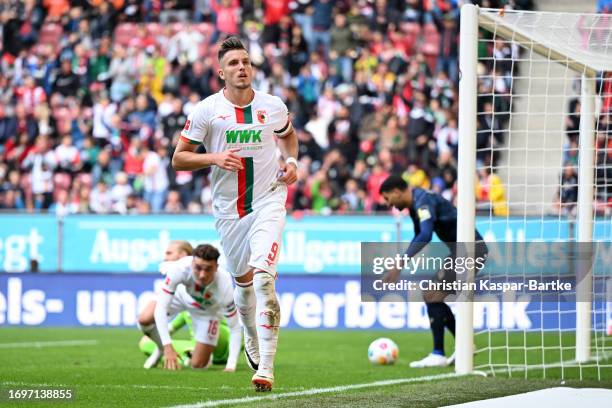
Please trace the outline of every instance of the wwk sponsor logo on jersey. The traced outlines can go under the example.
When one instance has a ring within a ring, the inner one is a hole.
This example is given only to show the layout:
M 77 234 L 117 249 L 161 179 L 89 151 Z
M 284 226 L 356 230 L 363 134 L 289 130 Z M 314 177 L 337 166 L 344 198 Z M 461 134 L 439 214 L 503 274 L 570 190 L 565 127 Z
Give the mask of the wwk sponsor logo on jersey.
M 262 143 L 261 134 L 263 130 L 228 130 L 225 132 L 226 140 L 227 144 L 237 144 L 235 143 L 247 144 Z

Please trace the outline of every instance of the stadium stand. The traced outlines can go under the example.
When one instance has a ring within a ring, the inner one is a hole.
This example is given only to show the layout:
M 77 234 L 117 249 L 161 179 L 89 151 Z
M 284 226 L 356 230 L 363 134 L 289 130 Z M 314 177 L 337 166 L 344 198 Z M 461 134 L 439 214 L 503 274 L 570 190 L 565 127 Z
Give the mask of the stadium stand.
M 195 2 L 150 0 L 84 1 L 33 1 L 4 1 L 0 7 L 3 46 L 0 70 L 0 208 L 27 212 L 52 211 L 59 214 L 84 213 L 210 212 L 210 191 L 207 172 L 173 172 L 169 160 L 186 116 L 197 102 L 222 88 L 216 74 L 216 42 L 229 34 L 239 34 L 248 47 L 255 66 L 254 87 L 281 97 L 289 106 L 300 141 L 301 181 L 290 189 L 287 205 L 290 210 L 323 213 L 369 212 L 386 209 L 377 193 L 379 185 L 390 172 L 402 172 L 411 184 L 431 188 L 453 200 L 455 195 L 457 147 L 457 71 L 458 4 L 450 0 L 332 1 L 328 0 L 270 1 L 204 0 Z M 498 117 L 479 120 L 478 146 L 484 151 L 493 143 L 501 143 L 508 118 Z M 479 199 L 489 204 L 490 174 L 480 177 Z M 482 53 L 513 52 L 506 44 L 499 44 L 500 49 L 481 49 Z M 503 81 L 481 85 L 503 94 Z M 502 2 L 486 1 L 481 4 L 488 7 L 509 6 Z M 484 163 L 499 158 L 484 155 L 478 158 Z M 530 2 L 514 2 L 515 7 L 529 8 Z M 482 100 L 492 111 L 504 108 Z M 503 104 L 503 98 L 495 98 L 495 104 Z

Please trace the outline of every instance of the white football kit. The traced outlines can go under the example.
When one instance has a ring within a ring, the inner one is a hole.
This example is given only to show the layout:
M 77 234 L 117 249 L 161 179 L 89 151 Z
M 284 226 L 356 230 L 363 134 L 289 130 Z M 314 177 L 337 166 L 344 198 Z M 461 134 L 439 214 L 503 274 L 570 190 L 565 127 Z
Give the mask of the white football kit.
M 187 256 L 176 261 L 160 263 L 160 268 L 166 275 L 161 291 L 157 297 L 157 305 L 155 311 L 155 320 L 163 346 L 172 342 L 168 329 L 168 317 L 186 310 L 190 313 L 193 323 L 196 342 L 216 346 L 219 334 L 218 328 L 219 322 L 224 316 L 227 320 L 228 325 L 232 330 L 232 338 L 234 334 L 234 326 L 240 332 L 236 309 L 233 298 L 233 286 L 231 276 L 221 268 L 216 271 L 214 281 L 206 286 L 201 286 L 196 282 L 192 272 L 192 256 Z M 240 337 L 238 343 L 242 342 Z M 231 344 L 236 340 L 232 339 Z
M 230 172 L 213 165 L 211 174 L 213 213 L 217 219 L 216 228 L 221 237 L 223 251 L 227 259 L 229 271 L 236 277 L 244 275 L 250 266 L 275 276 L 285 218 L 286 185 L 277 183 L 279 172 L 276 139 L 286 137 L 292 130 L 287 108 L 280 98 L 256 91 L 252 103 L 243 107 L 233 105 L 223 94 L 223 90 L 198 103 L 186 121 L 181 137 L 184 142 L 204 145 L 207 153 L 217 153 L 236 148 L 240 149 L 236 154 L 241 157 L 243 171 Z

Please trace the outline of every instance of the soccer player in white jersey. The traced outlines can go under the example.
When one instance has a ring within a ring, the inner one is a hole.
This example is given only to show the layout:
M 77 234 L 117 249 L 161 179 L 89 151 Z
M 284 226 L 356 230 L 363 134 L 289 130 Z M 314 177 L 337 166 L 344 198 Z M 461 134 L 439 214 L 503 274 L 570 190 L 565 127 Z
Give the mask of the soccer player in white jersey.
M 174 240 L 169 243 L 164 253 L 163 261 L 177 261 L 185 256 L 192 256 L 193 248 L 189 242 L 182 240 Z M 144 369 L 149 369 L 155 367 L 161 359 L 162 355 L 162 350 L 157 347 L 153 341 L 154 347 L 144 364 Z M 145 307 L 141 313 L 139 319 L 142 319 L 144 325 L 150 324 L 154 319 L 153 314 L 155 309 L 156 301 L 152 299 Z M 143 336 L 139 343 L 139 345 L 151 340 L 147 336 Z M 172 328 L 173 324 L 170 321 L 169 328 L 170 334 L 172 334 Z M 184 313 L 189 313 L 185 311 Z
M 225 371 L 235 371 L 242 342 L 242 330 L 239 323 L 233 298 L 233 287 L 230 275 L 218 268 L 219 251 L 211 245 L 203 244 L 195 248 L 192 256 L 183 257 L 176 261 L 163 262 L 160 266 L 166 276 L 163 287 L 152 307 L 148 305 L 139 317 L 139 325 L 144 333 L 155 342 L 164 355 L 164 369 L 175 370 L 179 368 L 178 355 L 173 347 L 168 327 L 168 316 L 187 310 L 191 315 L 195 333 L 196 345 L 192 353 L 191 364 L 193 368 L 206 368 L 212 360 L 211 355 L 218 342 L 220 318 L 225 317 L 231 330 L 229 355 Z
M 183 311 L 175 316 L 169 323 L 169 331 L 171 335 L 187 324 L 190 337 L 189 340 L 183 340 L 173 339 L 172 344 L 174 348 L 183 359 L 189 359 L 183 361 L 190 361 L 192 353 L 196 345 L 195 335 L 191 317 L 188 311 Z M 213 364 L 226 364 L 229 356 L 229 349 L 231 334 L 230 330 L 225 319 L 220 321 L 219 332 L 219 336 L 217 344 L 213 352 Z M 162 356 L 162 352 L 152 340 L 147 336 L 143 336 L 138 343 L 140 350 L 148 357 L 143 365 L 146 370 L 155 367 L 160 361 Z M 164 252 L 164 256 L 163 261 L 176 261 L 187 256 L 191 256 L 193 252 L 193 248 L 189 242 L 184 240 L 173 240 L 168 245 Z M 145 308 L 144 319 L 154 320 L 153 315 L 155 308 L 156 301 L 152 300 Z M 219 270 L 224 270 L 225 262 L 221 261 L 224 257 L 220 256 L 218 263 Z M 165 275 L 166 271 L 162 269 L 162 274 Z
M 194 170 L 212 166 L 213 213 L 217 219 L 216 228 L 221 238 L 223 250 L 236 283 L 234 297 L 245 333 L 245 352 L 249 366 L 256 372 L 251 379 L 256 391 L 271 391 L 274 381 L 273 372 L 280 320 L 280 309 L 275 290 L 275 280 L 286 213 L 285 208 L 287 185 L 297 182 L 297 165 L 298 141 L 290 121 L 286 105 L 278 97 L 256 91 L 251 86 L 253 73 L 250 58 L 243 44 L 236 37 L 230 37 L 221 43 L 218 54 L 220 66 L 218 74 L 226 84 L 222 90 L 198 103 L 187 119 L 172 160 L 175 170 Z M 198 144 L 204 144 L 206 154 L 196 153 Z M 281 153 L 285 163 L 279 164 L 277 150 Z

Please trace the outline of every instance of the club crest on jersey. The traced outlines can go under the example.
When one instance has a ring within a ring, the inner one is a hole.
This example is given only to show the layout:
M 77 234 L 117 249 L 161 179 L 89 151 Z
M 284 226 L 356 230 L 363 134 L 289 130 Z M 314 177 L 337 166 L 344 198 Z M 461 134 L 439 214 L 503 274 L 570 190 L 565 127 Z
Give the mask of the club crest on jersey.
M 189 131 L 190 130 L 191 120 L 187 119 L 186 123 L 185 121 L 184 129 L 182 130 L 187 131 Z
M 259 123 L 264 124 L 267 122 L 268 117 L 266 111 L 262 109 L 256 111 L 256 116 Z

